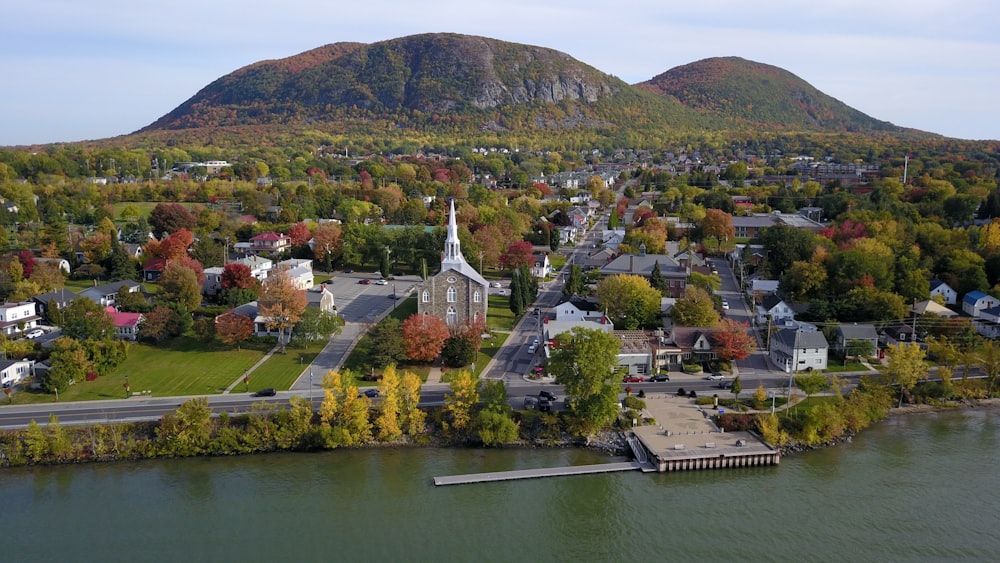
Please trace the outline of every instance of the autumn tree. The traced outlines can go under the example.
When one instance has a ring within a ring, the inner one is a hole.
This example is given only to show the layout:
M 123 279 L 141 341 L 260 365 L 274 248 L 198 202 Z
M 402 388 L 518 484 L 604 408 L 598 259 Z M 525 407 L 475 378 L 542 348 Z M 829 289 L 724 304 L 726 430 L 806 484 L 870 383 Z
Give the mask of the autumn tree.
M 240 348 L 240 343 L 247 340 L 253 335 L 254 325 L 253 319 L 247 315 L 234 313 L 230 312 L 217 317 L 215 323 L 215 332 L 221 342 L 227 345 L 235 345 L 238 351 Z
M 177 260 L 189 256 L 188 250 L 193 243 L 194 237 L 193 232 L 183 228 L 157 241 L 151 240 L 144 245 L 144 252 L 147 256 L 156 257 L 160 257 L 169 260 Z
M 577 416 L 580 431 L 587 435 L 610 424 L 617 415 L 619 384 L 613 373 L 620 347 L 620 341 L 614 336 L 597 329 L 576 327 L 569 331 L 557 335 L 548 367 L 549 371 L 560 385 L 564 385 L 567 396 L 573 405 L 573 412 Z
M 112 246 L 110 235 L 95 232 L 94 234 L 80 241 L 79 246 L 86 261 L 92 263 L 97 264 L 105 262 L 111 255 Z
M 400 384 L 400 420 L 405 432 L 411 436 L 415 436 L 424 433 L 426 413 L 419 408 L 421 381 L 418 375 L 408 371 L 404 371 Z
M 402 330 L 407 349 L 407 358 L 413 361 L 430 362 L 439 356 L 444 345 L 450 334 L 446 324 L 440 319 L 432 315 L 424 314 L 413 314 L 402 323 Z
M 733 219 L 731 214 L 719 209 L 707 209 L 705 215 L 701 223 L 701 229 L 704 238 L 715 239 L 722 250 L 728 250 L 728 243 L 734 241 L 735 237 L 735 229 L 733 225 Z
M 177 324 L 176 319 L 176 311 L 168 307 L 160 305 L 143 315 L 143 318 L 138 327 L 138 334 L 139 338 L 157 343 L 171 336 L 174 336 Z
M 195 311 L 201 304 L 201 286 L 197 280 L 197 275 L 192 269 L 177 262 L 172 262 L 166 266 L 158 280 L 161 290 L 157 297 L 158 302 L 177 303 L 189 311 Z
M 715 303 L 705 290 L 694 286 L 688 286 L 685 290 L 685 295 L 674 304 L 670 311 L 670 316 L 678 326 L 692 326 L 709 327 L 716 326 L 721 318 L 715 308 Z
M 221 299 L 223 303 L 235 307 L 256 300 L 260 292 L 260 282 L 253 276 L 250 267 L 241 263 L 229 263 L 224 266 L 220 279 L 221 291 Z
M 534 265 L 534 253 L 533 246 L 530 242 L 524 241 L 519 241 L 509 245 L 506 251 L 500 258 L 500 267 L 504 269 L 516 269 L 522 265 L 529 266 Z
M 661 299 L 661 293 L 650 286 L 649 282 L 645 277 L 627 274 L 607 276 L 598 285 L 596 293 L 607 314 L 616 326 L 629 330 L 635 330 L 654 323 L 660 313 Z
M 830 388 L 830 384 L 825 374 L 818 372 L 798 374 L 794 378 L 795 385 L 805 393 L 809 397 L 815 394 Z
M 320 431 L 325 446 L 331 448 L 356 446 L 371 441 L 373 435 L 369 412 L 371 402 L 369 398 L 359 393 L 358 387 L 353 383 L 354 379 L 350 373 L 342 373 L 330 371 L 323 378 L 324 397 L 319 409 Z
M 333 263 L 341 253 L 343 240 L 341 227 L 335 223 L 323 223 L 316 227 L 313 233 L 313 250 L 314 258 L 319 261 L 324 265 L 324 271 L 331 271 Z
M 885 373 L 890 383 L 897 385 L 900 389 L 900 393 L 898 406 L 902 405 L 904 394 L 908 395 L 917 382 L 927 378 L 928 372 L 928 367 L 924 361 L 925 351 L 915 342 L 902 342 L 895 344 L 891 344 L 886 348 L 887 366 Z
M 467 370 L 462 370 L 454 378 L 449 385 L 449 392 L 445 393 L 444 404 L 444 411 L 446 420 L 443 424 L 445 432 L 455 440 L 463 440 L 467 438 L 472 426 L 474 414 L 474 409 L 479 402 L 479 396 L 480 380 Z
M 384 441 L 392 441 L 397 439 L 403 434 L 400 425 L 400 415 L 402 395 L 401 390 L 401 379 L 394 365 L 390 364 L 384 369 L 382 378 L 379 383 L 379 389 L 382 398 L 378 406 L 375 424 L 378 439 Z
M 160 203 L 151 211 L 148 221 L 156 237 L 161 239 L 164 234 L 175 232 L 182 228 L 190 230 L 194 228 L 197 223 L 197 218 L 183 205 L 179 203 Z
M 259 313 L 268 329 L 278 332 L 278 342 L 284 354 L 291 330 L 298 322 L 307 305 L 307 300 L 304 292 L 296 288 L 285 272 L 280 271 L 268 277 L 262 287 L 259 303 Z
M 289 227 L 288 232 L 291 246 L 295 247 L 304 246 L 311 239 L 311 234 L 307 225 L 302 222 L 297 222 Z
M 719 329 L 712 333 L 712 338 L 716 344 L 716 352 L 719 358 L 728 361 L 746 359 L 755 348 L 755 339 L 749 334 L 747 323 L 740 323 L 731 319 L 725 319 L 721 321 Z

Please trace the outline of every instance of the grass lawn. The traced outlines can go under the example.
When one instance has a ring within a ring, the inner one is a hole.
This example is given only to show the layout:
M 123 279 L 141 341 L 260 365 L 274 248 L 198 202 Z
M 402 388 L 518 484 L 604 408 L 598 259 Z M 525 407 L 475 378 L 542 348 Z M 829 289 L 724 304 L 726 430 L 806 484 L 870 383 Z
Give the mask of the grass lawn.
M 272 388 L 282 390 L 288 390 L 298 377 L 322 350 L 326 343 L 326 340 L 311 344 L 304 349 L 288 348 L 285 354 L 275 353 L 263 364 L 250 375 L 249 390 L 253 391 L 265 388 Z M 313 374 L 315 382 L 321 383 L 325 373 L 317 372 Z M 247 387 L 239 384 L 232 392 L 245 392 Z
M 487 325 L 490 330 L 497 331 L 511 331 L 517 319 L 515 317 L 509 306 L 509 296 L 490 295 L 488 299 Z
M 549 254 L 550 263 L 551 267 L 556 270 L 560 270 L 566 263 L 568 259 L 566 256 L 560 254 L 554 253 Z
M 118 218 L 124 208 L 130 205 L 137 207 L 140 211 L 143 217 L 148 219 L 152 211 L 160 202 L 118 202 L 118 203 L 111 204 L 114 214 L 114 218 Z M 194 204 L 188 203 L 181 203 L 185 208 L 191 209 Z
M 840 360 L 830 358 L 828 361 L 827 372 L 842 372 L 869 371 L 864 365 L 859 362 L 851 361 L 846 364 Z

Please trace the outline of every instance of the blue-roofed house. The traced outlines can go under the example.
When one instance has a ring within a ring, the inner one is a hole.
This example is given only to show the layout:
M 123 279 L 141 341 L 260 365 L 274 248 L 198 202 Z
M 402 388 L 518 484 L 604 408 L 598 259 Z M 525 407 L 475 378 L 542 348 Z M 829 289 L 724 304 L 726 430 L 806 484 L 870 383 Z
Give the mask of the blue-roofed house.
M 991 308 L 1000 305 L 1000 300 L 979 290 L 967 293 L 963 298 L 962 303 L 962 311 L 974 318 L 978 318 L 982 310 Z

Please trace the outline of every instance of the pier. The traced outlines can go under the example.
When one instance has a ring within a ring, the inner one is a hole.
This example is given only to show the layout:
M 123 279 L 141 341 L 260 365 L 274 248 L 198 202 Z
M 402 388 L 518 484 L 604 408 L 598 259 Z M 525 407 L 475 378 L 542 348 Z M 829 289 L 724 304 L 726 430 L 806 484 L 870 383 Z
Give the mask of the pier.
M 434 485 L 441 486 L 538 478 L 614 472 L 640 470 L 643 466 L 637 462 L 620 462 L 552 468 L 543 468 L 481 473 L 450 476 L 434 477 Z

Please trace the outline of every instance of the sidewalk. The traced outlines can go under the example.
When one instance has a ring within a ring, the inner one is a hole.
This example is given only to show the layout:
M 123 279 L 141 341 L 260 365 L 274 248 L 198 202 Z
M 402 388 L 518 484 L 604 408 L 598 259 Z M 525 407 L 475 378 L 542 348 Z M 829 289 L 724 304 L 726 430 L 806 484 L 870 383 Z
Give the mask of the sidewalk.
M 223 394 L 228 394 L 239 385 L 244 383 L 244 379 L 260 366 L 264 364 L 269 359 L 280 349 L 280 344 L 274 347 L 237 379 L 226 388 Z

